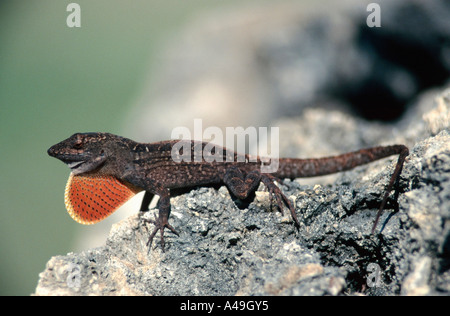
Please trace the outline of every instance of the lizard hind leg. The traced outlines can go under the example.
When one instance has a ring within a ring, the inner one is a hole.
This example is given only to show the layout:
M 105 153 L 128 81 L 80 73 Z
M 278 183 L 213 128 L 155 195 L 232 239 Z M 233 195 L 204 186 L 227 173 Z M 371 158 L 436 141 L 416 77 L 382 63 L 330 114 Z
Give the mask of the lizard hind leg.
M 283 215 L 283 203 L 289 208 L 292 217 L 297 227 L 300 226 L 293 206 L 290 200 L 286 197 L 275 183 L 275 181 L 282 182 L 270 174 L 261 174 L 259 170 L 254 170 L 245 174 L 238 168 L 234 166 L 227 169 L 224 178 L 224 182 L 231 192 L 238 198 L 242 200 L 245 199 L 258 188 L 260 182 L 262 181 L 269 191 L 271 203 L 274 195 L 280 211 Z
M 227 169 L 225 173 L 223 181 L 228 188 L 233 194 L 236 197 L 241 200 L 244 200 L 248 197 L 255 192 L 258 187 L 261 180 L 261 174 L 258 170 L 254 170 L 245 174 L 238 168 L 234 166 Z
M 294 221 L 296 226 L 299 227 L 300 225 L 293 206 L 292 202 L 285 196 L 281 190 L 274 182 L 279 180 L 273 176 L 269 174 L 261 174 L 261 180 L 269 191 L 270 197 L 271 202 L 274 195 L 277 202 L 278 207 L 283 215 L 283 204 L 285 204 L 288 208 Z
M 409 155 L 409 151 L 407 147 L 402 145 L 395 145 L 391 147 L 395 154 L 399 154 L 398 160 L 395 167 L 393 174 L 391 176 L 390 181 L 387 187 L 373 225 L 371 230 L 371 234 L 374 234 L 375 231 L 380 218 L 389 197 L 389 195 L 395 184 L 395 200 L 397 200 L 398 194 L 398 183 L 400 179 L 400 175 L 403 168 L 403 165 L 407 156 Z

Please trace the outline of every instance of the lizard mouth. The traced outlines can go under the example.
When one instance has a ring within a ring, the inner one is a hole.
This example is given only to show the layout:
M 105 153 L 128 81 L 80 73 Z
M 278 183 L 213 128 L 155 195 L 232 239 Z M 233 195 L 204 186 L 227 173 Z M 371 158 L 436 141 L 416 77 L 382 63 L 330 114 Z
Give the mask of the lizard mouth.
M 98 157 L 95 159 L 89 160 L 67 161 L 65 162 L 70 169 L 71 169 L 72 174 L 77 175 L 92 171 L 96 169 L 102 165 L 104 161 L 104 157 Z
M 70 148 L 69 149 L 65 148 L 60 149 L 59 144 L 57 144 L 48 149 L 48 154 L 53 157 L 57 158 L 67 165 L 71 170 L 74 175 L 78 175 L 84 173 L 92 171 L 102 166 L 102 165 L 106 160 L 106 156 L 103 150 L 96 156 L 91 153 L 86 151 L 81 154 Z
M 86 160 L 63 160 L 71 170 L 74 175 L 77 175 L 85 173 L 90 172 L 102 166 L 106 159 L 106 157 L 104 156 L 99 156 L 95 158 L 90 158 Z
M 77 171 L 75 170 L 80 167 L 80 166 L 86 162 L 83 161 L 76 161 L 72 162 L 67 162 L 68 167 L 73 171 Z

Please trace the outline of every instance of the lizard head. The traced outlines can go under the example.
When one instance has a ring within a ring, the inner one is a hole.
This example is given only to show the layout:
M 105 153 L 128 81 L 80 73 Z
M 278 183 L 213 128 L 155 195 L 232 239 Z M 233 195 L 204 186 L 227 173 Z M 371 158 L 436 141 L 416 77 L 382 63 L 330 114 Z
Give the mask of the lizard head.
M 71 217 L 78 222 L 84 224 L 93 224 L 102 220 L 111 214 L 136 193 L 142 190 L 125 181 L 122 181 L 116 177 L 117 171 L 120 175 L 120 168 L 116 157 L 129 152 L 129 145 L 135 146 L 135 142 L 112 134 L 104 133 L 77 133 L 48 149 L 48 154 L 60 160 L 68 165 L 72 171 L 67 182 L 65 192 L 65 205 Z
M 114 135 L 103 133 L 76 133 L 67 139 L 56 144 L 48 149 L 48 154 L 62 161 L 68 165 L 74 175 L 90 172 L 100 167 L 107 160 L 108 156 L 106 149 L 109 141 Z

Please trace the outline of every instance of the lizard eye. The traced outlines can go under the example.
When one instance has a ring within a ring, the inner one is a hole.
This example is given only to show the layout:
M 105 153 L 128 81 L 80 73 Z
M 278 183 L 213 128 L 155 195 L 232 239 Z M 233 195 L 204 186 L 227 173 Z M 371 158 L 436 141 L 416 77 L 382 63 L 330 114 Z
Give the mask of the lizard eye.
M 78 141 L 76 141 L 73 146 L 74 149 L 81 149 L 82 147 L 82 141 L 80 140 Z

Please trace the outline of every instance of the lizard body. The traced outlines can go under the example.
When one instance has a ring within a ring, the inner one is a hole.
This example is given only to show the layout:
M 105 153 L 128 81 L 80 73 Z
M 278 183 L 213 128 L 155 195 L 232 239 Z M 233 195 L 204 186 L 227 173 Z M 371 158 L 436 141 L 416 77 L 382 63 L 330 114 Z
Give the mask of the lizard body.
M 48 154 L 68 164 L 72 171 L 66 189 L 66 207 L 73 218 L 84 225 L 100 221 L 113 212 L 123 203 L 139 191 L 146 191 L 139 211 L 145 212 L 155 194 L 159 196 L 159 216 L 152 220 L 146 220 L 156 225 L 149 238 L 149 246 L 158 230 L 161 234 L 161 244 L 164 251 L 163 231 L 167 228 L 178 235 L 177 231 L 168 223 L 170 212 L 170 190 L 217 184 L 225 184 L 233 195 L 240 199 L 245 199 L 255 192 L 261 181 L 269 189 L 271 201 L 274 196 L 281 211 L 284 203 L 288 208 L 296 225 L 299 223 L 292 203 L 281 191 L 275 182 L 285 178 L 291 179 L 324 175 L 344 171 L 379 159 L 398 154 L 399 158 L 383 199 L 372 229 L 373 232 L 394 184 L 398 179 L 408 150 L 404 145 L 378 146 L 336 156 L 308 159 L 280 158 L 277 171 L 270 173 L 261 173 L 261 163 L 267 163 L 267 159 L 231 152 L 217 145 L 211 150 L 204 150 L 210 143 L 194 141 L 188 141 L 182 150 L 173 151 L 175 144 L 180 144 L 179 139 L 146 144 L 108 133 L 77 133 L 48 149 Z M 177 155 L 189 158 L 181 161 L 176 159 Z M 201 152 L 200 156 L 194 155 Z

